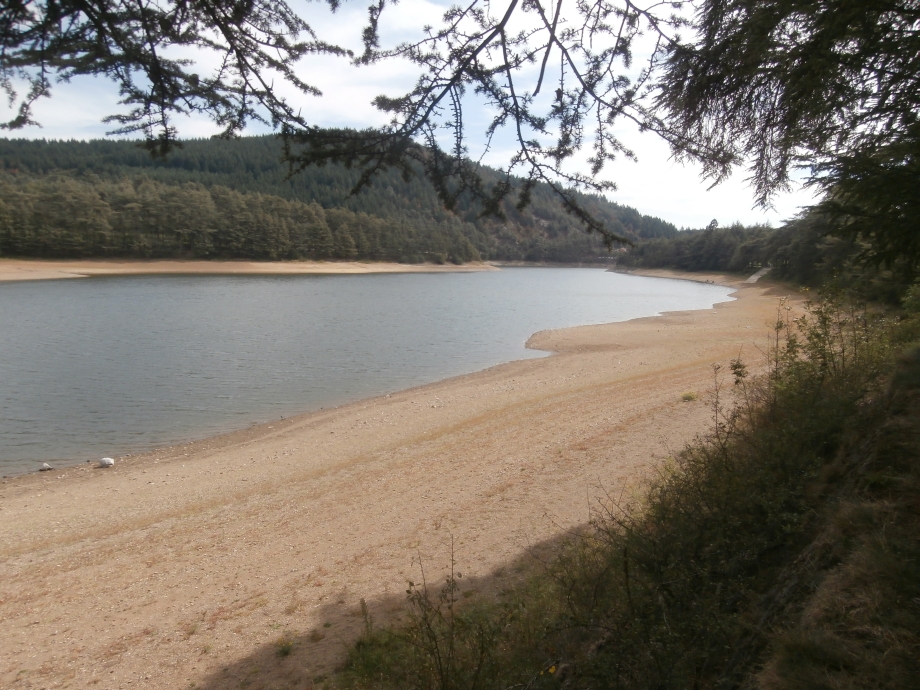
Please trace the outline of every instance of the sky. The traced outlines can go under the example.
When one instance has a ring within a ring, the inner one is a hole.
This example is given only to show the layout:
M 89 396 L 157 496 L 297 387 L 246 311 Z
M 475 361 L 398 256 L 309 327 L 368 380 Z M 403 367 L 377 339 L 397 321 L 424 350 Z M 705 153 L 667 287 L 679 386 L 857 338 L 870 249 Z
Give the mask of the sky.
M 655 135 L 622 125 L 617 132 L 639 160 L 620 159 L 605 168 L 601 176 L 617 185 L 616 190 L 606 194 L 609 199 L 682 227 L 697 228 L 706 226 L 715 218 L 721 226 L 733 223 L 779 225 L 814 201 L 809 191 L 799 187 L 773 198 L 773 209 L 757 209 L 743 169 L 713 189 L 707 181 L 700 179 L 698 166 L 673 162 L 667 145 Z M 368 67 L 355 68 L 342 58 L 317 56 L 306 58 L 297 69 L 300 77 L 323 92 L 322 97 L 309 97 L 282 88 L 310 122 L 325 126 L 360 128 L 384 124 L 386 118 L 370 102 L 378 94 L 398 95 L 411 89 L 417 75 L 416 68 L 406 62 L 391 60 Z M 51 97 L 35 103 L 34 114 L 41 127 L 31 127 L 3 134 L 12 138 L 89 139 L 105 138 L 112 127 L 101 121 L 106 116 L 119 111 L 117 88 L 105 79 L 86 77 L 54 85 Z M 317 2 L 307 5 L 303 15 L 322 39 L 361 52 L 360 33 L 366 13 L 364 2 L 346 3 L 333 15 L 324 4 Z M 381 31 L 384 47 L 417 37 L 425 24 L 437 25 L 446 4 L 437 0 L 404 0 L 386 11 Z M 182 138 L 209 137 L 219 129 L 204 116 L 175 121 Z M 502 165 L 512 147 L 500 141 L 483 160 L 490 165 Z M 487 111 L 472 109 L 465 117 L 474 129 L 488 120 Z M 263 134 L 272 131 L 264 126 L 252 126 L 244 134 Z M 476 159 L 480 153 L 474 137 L 469 152 Z M 9 119 L 9 111 L 0 103 L 0 119 Z M 587 163 L 575 163 L 575 169 L 587 172 Z

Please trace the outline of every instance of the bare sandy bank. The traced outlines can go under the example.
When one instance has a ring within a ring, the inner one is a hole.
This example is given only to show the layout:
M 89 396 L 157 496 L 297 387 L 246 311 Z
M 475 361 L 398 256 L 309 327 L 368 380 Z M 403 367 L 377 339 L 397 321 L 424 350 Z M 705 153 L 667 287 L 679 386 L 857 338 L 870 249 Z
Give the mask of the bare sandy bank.
M 459 265 L 407 264 L 380 262 L 350 262 L 282 261 L 275 262 L 147 260 L 141 261 L 99 260 L 59 261 L 0 259 L 0 281 L 42 280 L 111 275 L 167 274 L 262 275 L 341 274 L 428 272 L 460 272 L 496 270 L 493 266 L 481 263 Z
M 311 687 L 311 679 L 331 672 L 362 628 L 359 603 L 364 597 L 378 622 L 391 615 L 408 579 L 419 579 L 418 557 L 434 582 L 447 562 L 452 534 L 457 564 L 466 579 L 494 576 L 529 545 L 583 523 L 598 496 L 634 492 L 653 465 L 705 429 L 710 414 L 704 395 L 713 385 L 711 364 L 723 363 L 764 343 L 782 290 L 766 283 L 735 286 L 737 299 L 708 310 L 534 334 L 531 346 L 556 352 L 552 357 L 511 363 L 443 382 L 124 460 L 108 471 L 83 467 L 4 480 L 0 489 L 0 687 L 209 688 Z M 283 635 L 296 642 L 289 657 L 276 656 L 274 644 Z M 681 402 L 682 392 L 700 392 L 697 402 Z M 721 276 L 694 276 L 721 282 Z

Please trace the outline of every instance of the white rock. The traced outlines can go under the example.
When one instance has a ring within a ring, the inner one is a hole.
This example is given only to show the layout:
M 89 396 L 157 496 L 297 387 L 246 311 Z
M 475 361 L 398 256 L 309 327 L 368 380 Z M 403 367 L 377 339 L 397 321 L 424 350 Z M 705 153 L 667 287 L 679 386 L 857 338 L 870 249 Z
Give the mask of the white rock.
M 42 466 L 39 471 L 50 471 L 54 468 L 47 463 L 43 463 Z
M 115 462 L 113 458 L 105 457 L 100 460 L 98 466 L 101 468 L 108 468 L 114 466 Z

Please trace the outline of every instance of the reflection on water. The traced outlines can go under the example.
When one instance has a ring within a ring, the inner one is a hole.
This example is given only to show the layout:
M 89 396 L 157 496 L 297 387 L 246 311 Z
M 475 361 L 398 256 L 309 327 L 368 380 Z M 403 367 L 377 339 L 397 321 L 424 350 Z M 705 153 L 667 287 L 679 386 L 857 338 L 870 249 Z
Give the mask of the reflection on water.
M 727 299 L 727 288 L 681 281 L 653 279 L 585 269 L 514 268 L 496 272 L 338 276 L 132 276 L 0 284 L 0 472 L 7 474 L 36 469 L 41 462 L 72 462 L 135 451 L 235 429 L 257 422 L 354 400 L 485 368 L 500 362 L 543 355 L 523 348 L 530 334 L 542 329 L 625 320 L 666 311 L 705 308 Z

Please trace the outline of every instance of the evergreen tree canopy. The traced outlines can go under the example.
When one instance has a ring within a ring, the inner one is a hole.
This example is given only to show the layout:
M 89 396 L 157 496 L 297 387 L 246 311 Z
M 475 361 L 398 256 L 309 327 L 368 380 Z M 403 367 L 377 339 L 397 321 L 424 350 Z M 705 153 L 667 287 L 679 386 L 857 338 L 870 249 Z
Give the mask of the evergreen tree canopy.
M 736 164 L 747 164 L 760 203 L 766 205 L 774 191 L 785 188 L 795 167 L 805 168 L 825 198 L 818 208 L 827 218 L 825 232 L 867 242 L 861 257 L 872 263 L 891 266 L 902 261 L 910 272 L 920 265 L 920 79 L 920 4 L 914 0 L 760 0 L 707 0 L 699 4 L 693 24 L 695 40 L 671 45 L 663 68 L 656 104 L 673 130 L 672 144 L 677 155 L 702 160 L 706 173 L 718 182 Z M 700 154 L 701 144 L 704 151 L 721 151 L 720 157 L 710 158 Z
M 763 0 L 756 2 L 737 0 L 709 0 L 699 4 L 694 23 L 695 41 L 670 45 L 656 101 L 681 138 L 673 140 L 679 153 L 682 141 L 705 143 L 707 149 L 722 151 L 726 157 L 717 163 L 750 162 L 751 179 L 762 203 L 767 203 L 772 192 L 788 183 L 792 167 L 834 164 L 843 157 L 866 156 L 896 142 L 917 125 L 920 114 L 920 4 L 913 0 L 822 0 Z M 727 167 L 709 167 L 709 172 L 717 177 L 727 172 Z

